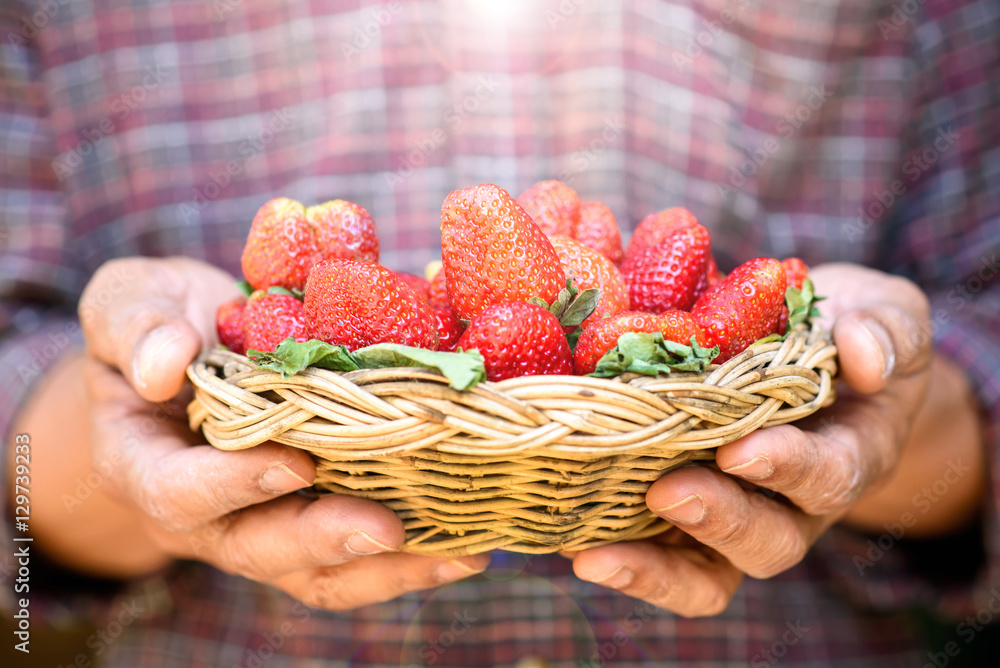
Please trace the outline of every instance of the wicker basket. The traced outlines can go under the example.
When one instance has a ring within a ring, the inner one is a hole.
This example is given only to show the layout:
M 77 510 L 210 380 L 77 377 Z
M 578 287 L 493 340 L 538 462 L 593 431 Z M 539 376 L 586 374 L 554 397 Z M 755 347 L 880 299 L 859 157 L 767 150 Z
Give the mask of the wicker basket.
M 192 429 L 202 429 L 209 443 L 222 450 L 241 450 L 271 440 L 311 452 L 318 464 L 317 490 L 378 500 L 398 513 L 407 531 L 403 551 L 453 557 L 499 549 L 535 554 L 580 549 L 656 535 L 671 526 L 650 512 L 643 500 L 648 487 L 666 471 L 690 461 L 714 459 L 714 449 L 759 428 L 797 420 L 832 402 L 837 353 L 823 329 L 799 325 L 784 341 L 758 345 L 703 374 L 677 373 L 652 377 L 629 374 L 610 379 L 570 376 L 535 376 L 483 383 L 464 393 L 450 388 L 443 376 L 418 368 L 394 368 L 340 373 L 312 367 L 288 380 L 274 372 L 258 369 L 251 359 L 220 349 L 209 351 L 187 370 L 196 390 L 188 412 Z

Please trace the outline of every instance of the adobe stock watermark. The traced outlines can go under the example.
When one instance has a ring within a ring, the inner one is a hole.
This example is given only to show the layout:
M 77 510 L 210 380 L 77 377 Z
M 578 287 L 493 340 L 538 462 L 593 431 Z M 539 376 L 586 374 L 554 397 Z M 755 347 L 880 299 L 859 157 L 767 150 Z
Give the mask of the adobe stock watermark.
M 200 212 L 211 202 L 218 198 L 230 184 L 233 177 L 243 172 L 247 165 L 264 152 L 267 145 L 271 143 L 278 134 L 292 127 L 296 119 L 296 114 L 291 108 L 285 107 L 272 113 L 262 129 L 243 138 L 237 146 L 237 153 L 242 157 L 228 161 L 224 166 L 209 171 L 209 182 L 200 187 L 193 188 L 194 195 L 191 200 L 179 206 L 178 215 L 186 222 L 198 221 Z
M 75 146 L 61 154 L 52 161 L 52 168 L 60 182 L 75 173 L 84 163 L 86 157 L 95 152 L 97 146 L 116 130 L 116 123 L 120 123 L 145 101 L 150 92 L 160 87 L 171 74 L 156 64 L 145 67 L 140 83 L 117 96 L 110 105 L 110 114 L 101 119 L 97 124 L 80 132 L 83 138 Z
M 569 159 L 569 166 L 558 173 L 558 180 L 569 184 L 575 176 L 585 171 L 605 153 L 623 136 L 625 129 L 625 121 L 623 116 L 618 116 L 606 118 L 600 134 L 572 153 Z
M 127 628 L 133 624 L 147 613 L 147 608 L 142 605 L 139 598 L 133 598 L 132 600 L 121 603 L 118 612 L 105 627 L 94 632 L 84 641 L 90 653 L 82 652 L 76 655 L 72 663 L 57 666 L 57 668 L 92 668 L 98 664 L 91 659 L 91 653 L 94 658 L 101 658 L 124 633 Z
M 29 15 L 22 15 L 19 24 L 20 28 L 18 32 L 9 31 L 7 35 L 7 42 L 13 49 L 15 53 L 26 46 L 29 40 L 37 36 L 41 30 L 50 24 L 52 20 L 63 7 L 69 4 L 71 0 L 38 0 L 35 4 L 36 10 Z
M 631 639 L 638 635 L 647 623 L 658 613 L 664 612 L 661 608 L 651 603 L 644 601 L 640 601 L 623 618 L 624 631 L 621 627 L 613 633 L 611 639 L 600 644 L 595 652 L 587 659 L 578 659 L 578 667 L 583 668 L 603 668 L 614 664 L 610 663 L 617 655 L 619 650 Z M 649 598 L 657 599 L 661 595 L 663 588 Z
M 558 29 L 560 25 L 566 21 L 576 13 L 582 5 L 586 4 L 589 0 L 562 0 L 555 10 L 546 10 L 544 15 L 549 31 L 553 31 Z
M 752 657 L 750 663 L 751 668 L 761 668 L 778 663 L 787 653 L 789 648 L 799 643 L 804 636 L 810 631 L 810 627 L 804 625 L 798 619 L 793 622 L 786 622 L 786 629 L 779 639 L 775 640 L 772 644 Z
M 487 100 L 494 95 L 501 85 L 501 81 L 490 74 L 480 76 L 471 93 L 449 107 L 442 115 L 443 125 L 433 129 L 408 152 L 397 158 L 397 168 L 391 172 L 384 172 L 383 176 L 389 188 L 393 191 L 420 168 L 426 165 L 429 157 L 439 149 L 448 140 L 450 132 L 456 129 Z
M 917 512 L 904 512 L 897 522 L 883 524 L 885 532 L 876 538 L 867 540 L 866 558 L 856 554 L 852 560 L 861 577 L 865 575 L 865 570 L 873 566 L 885 556 L 905 535 L 908 529 L 916 525 L 920 514 L 924 515 L 954 487 L 971 468 L 958 460 L 947 460 L 948 467 L 942 476 L 932 484 L 923 488 L 911 498 L 911 504 Z
M 723 202 L 735 195 L 746 183 L 749 178 L 754 176 L 782 147 L 782 142 L 774 137 L 768 137 L 760 146 L 748 152 L 747 157 L 737 165 L 730 167 L 727 178 L 723 181 L 716 184 Z M 777 120 L 774 127 L 776 134 L 787 140 L 792 138 L 833 95 L 824 85 L 809 87 L 803 102 Z
M 312 613 L 309 608 L 300 602 L 295 602 L 291 609 L 291 614 L 295 619 L 291 621 L 287 620 L 282 622 L 276 631 L 263 633 L 261 642 L 253 649 L 247 648 L 243 660 L 239 663 L 233 664 L 231 668 L 265 668 L 273 657 L 282 649 L 289 638 L 293 637 L 297 632 L 297 627 L 312 617 Z
M 940 156 L 954 147 L 961 135 L 949 128 L 939 128 L 932 143 L 910 155 L 901 166 L 902 173 L 906 180 L 902 178 L 895 179 L 885 189 L 873 191 L 874 200 L 857 209 L 857 219 L 842 224 L 842 230 L 848 241 L 854 242 L 861 238 L 872 226 L 884 216 L 907 191 L 907 182 L 912 186 L 939 161 Z
M 881 19 L 876 23 L 883 38 L 887 39 L 905 26 L 924 5 L 925 0 L 898 0 L 892 4 L 892 10 L 888 18 Z
M 738 15 L 742 12 L 751 4 L 751 0 L 734 0 L 730 7 L 726 7 L 720 14 L 718 18 L 710 21 L 702 21 L 705 27 L 687 38 L 687 42 L 681 51 L 674 50 L 671 59 L 675 68 L 682 71 L 691 66 L 696 58 L 702 55 L 705 48 L 710 47 L 724 31 L 723 26 L 733 23 Z
M 367 20 L 355 26 L 353 30 L 351 39 L 347 41 L 341 41 L 339 45 L 341 53 L 347 62 L 351 63 L 353 58 L 373 44 L 376 38 L 380 36 L 383 28 L 389 25 L 395 16 L 402 12 L 402 2 L 396 1 L 383 6 L 374 7 L 367 14 Z
M 922 668 L 946 668 L 952 660 L 960 655 L 963 649 L 972 643 L 980 632 L 993 623 L 1000 611 L 1000 592 L 995 588 L 990 590 L 990 597 L 974 616 L 969 616 L 964 620 L 956 625 L 955 632 L 965 644 L 960 644 L 956 641 L 947 641 L 940 652 L 930 651 L 926 653 L 928 661 L 923 664 Z
M 447 628 L 440 633 L 435 639 L 424 643 L 420 648 L 419 653 L 421 659 L 425 665 L 435 665 L 444 655 L 479 619 L 471 614 L 467 608 L 452 614 L 453 619 Z M 411 668 L 416 668 L 416 664 L 412 664 Z

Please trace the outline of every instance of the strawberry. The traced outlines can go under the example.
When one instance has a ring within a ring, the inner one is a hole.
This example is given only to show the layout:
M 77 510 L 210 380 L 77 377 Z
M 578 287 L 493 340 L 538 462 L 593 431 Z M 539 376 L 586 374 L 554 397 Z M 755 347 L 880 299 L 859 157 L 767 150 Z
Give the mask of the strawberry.
M 490 305 L 539 297 L 547 303 L 553 303 L 566 282 L 556 253 L 543 231 L 507 192 L 495 185 L 482 184 L 450 193 L 442 206 L 442 241 L 443 263 L 451 303 L 459 318 L 472 319 Z
M 405 283 L 422 299 L 430 304 L 430 290 L 431 284 L 427 279 L 413 274 L 407 273 L 397 272 L 396 276 Z
M 453 311 L 449 306 L 441 308 L 432 308 L 435 319 L 439 340 L 439 350 L 447 352 L 451 352 L 455 350 L 457 342 L 464 332 L 464 327 Z
M 706 274 L 707 258 L 710 251 L 710 240 L 708 231 L 698 223 L 690 225 L 679 226 L 655 245 L 639 250 L 623 263 L 621 271 L 628 285 L 631 309 L 653 312 L 661 312 L 672 309 L 689 310 L 697 298 L 696 291 Z
M 278 344 L 289 337 L 301 342 L 309 341 L 309 336 L 302 302 L 293 296 L 285 294 L 255 291 L 248 300 L 243 315 L 243 333 L 246 349 L 273 353 Z
M 446 273 L 441 267 L 434 275 L 430 282 L 428 302 L 435 308 L 451 308 L 451 301 L 447 290 Z
M 661 314 L 662 322 L 660 331 L 665 339 L 689 345 L 693 336 L 698 344 L 704 347 L 710 348 L 709 339 L 698 324 L 690 312 L 675 309 L 667 311 Z
M 353 350 L 375 344 L 388 342 L 437 350 L 438 337 L 435 317 L 430 306 L 403 281 L 390 270 L 376 263 L 337 259 L 324 261 L 315 266 L 309 276 L 305 290 L 305 315 L 311 337 L 333 344 L 342 344 Z
M 782 264 L 778 260 L 767 258 L 757 258 L 738 267 L 714 288 L 707 291 L 698 301 L 691 313 L 704 331 L 710 344 L 720 346 L 720 354 L 714 362 L 722 363 L 744 350 L 749 344 L 771 333 L 776 326 L 783 306 L 787 278 Z
M 582 203 L 579 210 L 579 219 L 572 232 L 571 236 L 582 244 L 600 253 L 616 264 L 620 263 L 624 259 L 620 231 L 613 212 L 601 202 L 594 201 Z
M 634 231 L 624 258 L 626 262 L 642 250 L 657 245 L 678 229 L 698 225 L 698 221 L 690 211 L 682 207 L 674 207 L 647 216 L 639 224 Z
M 583 375 L 593 372 L 599 360 L 616 345 L 619 337 L 626 332 L 641 332 L 654 333 L 662 330 L 665 320 L 659 315 L 634 311 L 625 311 L 610 317 L 596 321 L 583 329 L 574 350 L 574 366 L 576 374 Z
M 483 356 L 488 380 L 495 381 L 527 375 L 560 374 L 573 374 L 572 354 L 558 319 L 547 310 L 537 305 L 523 302 L 509 302 L 489 306 L 472 319 L 468 327 L 457 343 L 457 347 L 464 350 L 477 349 Z
M 719 283 L 725 278 L 725 274 L 721 272 L 714 256 L 710 252 L 706 272 L 707 286 L 709 288 L 713 287 Z
M 598 252 L 568 237 L 555 235 L 550 240 L 556 252 L 567 279 L 572 279 L 574 287 L 581 291 L 591 288 L 601 290 L 600 298 L 592 314 L 581 324 L 582 328 L 606 315 L 613 315 L 629 308 L 628 289 L 619 269 L 607 258 Z
M 272 286 L 279 286 L 290 290 L 303 288 L 312 267 L 321 260 L 339 258 L 377 262 L 379 254 L 378 238 L 373 221 L 365 209 L 354 203 L 338 200 L 307 208 L 297 201 L 285 198 L 276 198 L 264 204 L 254 218 L 242 257 L 242 268 L 247 281 L 256 289 L 266 289 Z
M 792 257 L 781 261 L 786 273 L 788 286 L 801 290 L 803 286 L 803 282 L 808 278 L 808 267 L 800 258 Z
M 518 196 L 517 202 L 547 236 L 558 235 L 571 236 L 580 216 L 580 200 L 574 189 L 558 180 L 547 180 L 536 183 Z
M 218 307 L 216 317 L 216 325 L 219 341 L 231 351 L 244 355 L 247 349 L 244 341 L 243 330 L 243 315 L 247 300 L 243 297 L 238 298 L 224 303 Z

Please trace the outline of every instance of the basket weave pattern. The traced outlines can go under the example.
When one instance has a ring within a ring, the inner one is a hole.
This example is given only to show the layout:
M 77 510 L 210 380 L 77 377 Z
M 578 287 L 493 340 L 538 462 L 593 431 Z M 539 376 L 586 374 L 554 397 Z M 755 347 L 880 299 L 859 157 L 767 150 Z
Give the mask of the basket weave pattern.
M 529 553 L 575 550 L 655 535 L 670 527 L 646 508 L 644 493 L 665 471 L 695 459 L 714 459 L 714 449 L 757 429 L 801 419 L 832 402 L 837 353 L 823 329 L 801 325 L 785 341 L 758 345 L 703 374 L 679 373 L 651 377 L 628 374 L 611 379 L 569 376 L 532 376 L 479 385 L 465 393 L 451 389 L 442 375 L 416 368 L 364 370 L 347 373 L 311 368 L 291 378 L 257 367 L 251 359 L 220 349 L 209 351 L 187 370 L 196 392 L 188 411 L 192 429 L 202 429 L 210 444 L 224 450 L 242 450 L 271 440 L 311 452 L 317 462 L 317 490 L 378 500 L 396 512 L 406 528 L 405 552 L 455 556 L 500 549 Z

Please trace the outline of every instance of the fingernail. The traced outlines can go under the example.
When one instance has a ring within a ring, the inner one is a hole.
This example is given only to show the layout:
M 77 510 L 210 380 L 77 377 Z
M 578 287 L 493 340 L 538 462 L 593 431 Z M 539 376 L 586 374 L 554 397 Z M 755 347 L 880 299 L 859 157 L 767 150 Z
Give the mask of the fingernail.
M 436 579 L 441 582 L 450 582 L 468 577 L 482 572 L 482 570 L 478 570 L 458 560 L 453 560 L 440 564 L 437 568 L 435 574 Z
M 895 362 L 895 352 L 893 343 L 891 337 L 885 327 L 880 323 L 871 319 L 858 320 L 859 324 L 873 340 L 879 353 L 882 369 L 881 378 L 886 378 L 892 373 Z
M 267 492 L 274 494 L 282 494 L 290 492 L 310 486 L 312 484 L 295 473 L 285 464 L 274 465 L 261 476 L 260 483 L 260 487 Z
M 773 467 L 770 461 L 766 457 L 760 456 L 752 459 L 742 464 L 723 470 L 726 473 L 744 478 L 753 479 L 760 479 L 768 477 L 773 473 Z
M 590 580 L 593 582 L 602 586 L 613 589 L 621 589 L 626 587 L 631 583 L 634 578 L 634 572 L 626 565 L 621 565 L 610 573 L 602 577 Z
M 359 556 L 365 556 L 383 552 L 393 551 L 393 548 L 378 541 L 363 531 L 357 531 L 350 536 L 346 542 L 347 549 L 352 553 Z
M 152 379 L 151 374 L 156 368 L 160 357 L 172 346 L 183 337 L 174 327 L 162 326 L 149 333 L 138 346 L 138 351 L 135 357 L 135 378 L 144 386 L 149 384 Z
M 669 506 L 654 511 L 658 514 L 664 516 L 672 522 L 681 523 L 693 523 L 702 519 L 705 513 L 705 507 L 701 498 L 696 495 L 690 495 L 682 500 Z

